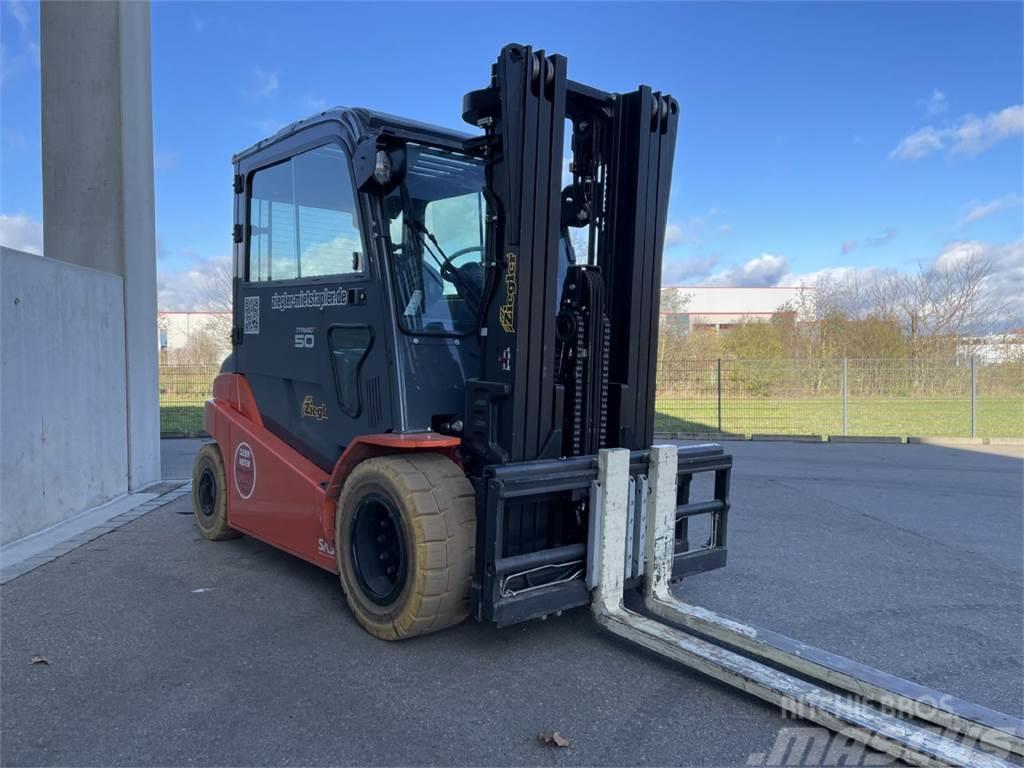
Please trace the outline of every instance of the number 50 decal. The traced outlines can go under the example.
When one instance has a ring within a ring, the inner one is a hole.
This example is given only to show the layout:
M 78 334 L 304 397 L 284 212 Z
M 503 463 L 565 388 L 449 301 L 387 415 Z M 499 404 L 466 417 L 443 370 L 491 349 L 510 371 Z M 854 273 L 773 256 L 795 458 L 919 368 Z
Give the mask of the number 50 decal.
M 295 329 L 294 342 L 295 349 L 310 349 L 314 347 L 315 343 L 314 328 L 308 327 L 299 327 Z

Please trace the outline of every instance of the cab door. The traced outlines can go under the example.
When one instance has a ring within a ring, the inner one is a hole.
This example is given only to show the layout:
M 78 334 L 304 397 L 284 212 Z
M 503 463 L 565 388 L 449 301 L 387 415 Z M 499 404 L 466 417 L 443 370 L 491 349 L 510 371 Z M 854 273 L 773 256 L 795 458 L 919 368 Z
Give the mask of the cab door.
M 244 172 L 245 201 L 244 274 L 240 274 L 236 298 L 236 324 L 241 327 L 235 352 L 237 371 L 247 377 L 266 427 L 308 459 L 329 472 L 346 444 L 356 435 L 383 431 L 391 425 L 385 412 L 387 385 L 387 354 L 380 330 L 385 310 L 383 286 L 368 262 L 367 239 L 360 225 L 359 201 L 354 188 L 348 154 L 340 142 L 325 142 L 254 158 Z

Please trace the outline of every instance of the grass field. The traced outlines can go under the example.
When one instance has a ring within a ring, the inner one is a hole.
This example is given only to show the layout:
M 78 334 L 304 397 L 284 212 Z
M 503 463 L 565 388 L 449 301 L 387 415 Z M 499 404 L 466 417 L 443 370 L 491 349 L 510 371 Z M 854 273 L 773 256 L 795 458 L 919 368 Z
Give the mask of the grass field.
M 195 436 L 202 430 L 203 408 L 202 402 L 192 405 L 185 405 L 177 403 L 171 404 L 161 402 L 160 409 L 161 436 Z
M 970 436 L 970 404 L 964 400 L 895 398 L 891 399 L 850 399 L 848 417 L 850 435 L 947 436 Z M 805 399 L 799 400 L 748 399 L 723 402 L 721 432 L 738 433 L 838 435 L 843 433 L 841 402 L 837 399 Z M 717 403 L 706 400 L 665 400 L 658 401 L 655 424 L 657 432 L 718 432 Z M 1024 399 L 980 399 L 977 408 L 977 436 L 982 437 L 1024 436 Z M 195 435 L 202 430 L 202 400 L 192 404 L 161 402 L 161 433 L 169 436 Z
M 851 398 L 848 407 L 848 434 L 871 436 L 929 436 L 938 437 L 971 436 L 970 402 L 965 399 Z M 721 429 L 724 433 L 843 435 L 842 406 L 839 399 L 810 399 L 788 400 L 751 398 L 742 400 L 723 400 Z M 658 432 L 719 432 L 717 403 L 712 400 L 679 400 L 666 398 L 658 401 L 655 428 Z M 1024 398 L 979 399 L 977 406 L 977 437 L 1024 437 Z

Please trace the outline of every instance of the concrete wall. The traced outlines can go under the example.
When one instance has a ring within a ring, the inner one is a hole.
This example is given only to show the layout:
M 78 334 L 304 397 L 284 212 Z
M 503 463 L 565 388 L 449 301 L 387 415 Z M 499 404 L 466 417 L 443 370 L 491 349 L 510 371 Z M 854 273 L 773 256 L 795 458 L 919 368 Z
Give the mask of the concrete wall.
M 156 276 L 150 41 L 150 8 L 147 2 L 48 2 L 40 4 L 41 51 L 44 235 L 47 256 L 119 275 L 123 278 L 124 345 L 125 364 L 121 372 L 127 382 L 129 486 L 136 491 L 160 478 Z
M 2 247 L 0 251 L 0 475 L 0 544 L 5 544 L 53 524 L 128 491 L 127 404 L 123 284 L 120 276 Z

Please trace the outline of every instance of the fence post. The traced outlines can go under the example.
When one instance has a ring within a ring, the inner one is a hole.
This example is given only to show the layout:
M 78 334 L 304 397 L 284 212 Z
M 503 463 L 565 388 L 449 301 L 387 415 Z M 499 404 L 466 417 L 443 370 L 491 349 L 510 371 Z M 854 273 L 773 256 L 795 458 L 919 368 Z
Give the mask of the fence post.
M 977 435 L 976 407 L 977 403 L 977 379 L 976 356 L 972 354 L 970 360 L 970 377 L 971 381 L 970 398 L 970 407 L 971 411 L 970 415 L 971 433 L 971 437 L 975 438 Z
M 717 372 L 716 376 L 717 382 L 717 419 L 718 433 L 722 434 L 722 373 L 721 358 L 717 358 Z
M 841 382 L 842 404 L 842 421 L 843 435 L 846 436 L 849 432 L 848 409 L 848 361 L 845 356 L 842 360 L 842 377 Z

